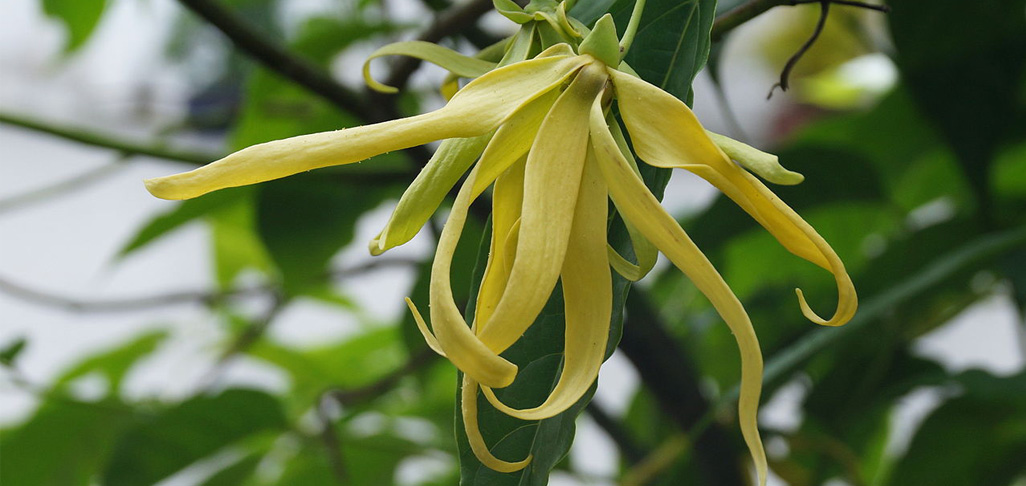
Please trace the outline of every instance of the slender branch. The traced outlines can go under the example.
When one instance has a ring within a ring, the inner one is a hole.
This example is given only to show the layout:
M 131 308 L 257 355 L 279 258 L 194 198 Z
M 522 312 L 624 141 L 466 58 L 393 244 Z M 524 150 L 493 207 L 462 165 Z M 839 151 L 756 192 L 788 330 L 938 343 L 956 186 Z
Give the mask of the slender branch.
M 390 390 L 403 378 L 421 369 L 439 357 L 431 349 L 425 349 L 409 358 L 407 362 L 401 367 L 368 385 L 349 389 L 335 388 L 324 391 L 323 395 L 331 397 L 341 405 L 346 406 L 357 405 L 379 396 Z
M 10 212 L 88 187 L 114 174 L 125 166 L 120 162 L 125 159 L 121 158 L 118 162 L 107 164 L 44 187 L 27 191 L 2 200 L 0 200 L 0 214 Z
M 325 452 L 333 474 L 339 485 L 344 485 L 349 484 L 350 480 L 348 471 L 342 451 L 341 442 L 339 435 L 336 430 L 329 408 L 333 405 L 323 394 L 319 399 L 316 408 L 317 414 L 321 422 L 320 438 L 325 448 Z
M 642 289 L 636 287 L 631 290 L 625 307 L 628 322 L 623 326 L 623 334 L 619 347 L 638 371 L 644 384 L 657 400 L 662 411 L 690 435 L 689 440 L 694 443 L 693 455 L 707 483 L 722 486 L 738 486 L 746 484 L 737 460 L 740 450 L 723 429 L 714 422 L 702 422 L 711 409 L 709 402 L 701 392 L 696 373 L 686 356 L 654 311 Z
M 778 87 L 783 91 L 789 90 L 789 80 L 790 74 L 798 62 L 813 45 L 824 30 L 829 14 L 830 0 L 818 0 L 821 8 L 819 18 L 812 34 L 800 48 L 789 58 L 781 72 L 779 82 L 772 86 L 767 96 L 767 100 L 771 98 L 775 89 Z
M 604 430 L 617 446 L 621 454 L 628 464 L 632 465 L 637 464 L 643 460 L 648 453 L 635 439 L 630 432 L 624 427 L 622 423 L 613 417 L 601 406 L 592 400 L 587 406 L 585 410 L 598 426 Z
M 435 21 L 419 36 L 418 40 L 429 42 L 437 42 L 444 38 L 459 32 L 475 23 L 482 16 L 493 8 L 493 0 L 473 0 L 448 10 L 436 17 Z M 411 76 L 421 64 L 421 60 L 411 57 L 404 56 L 396 60 L 389 76 L 384 84 L 395 87 L 400 89 L 405 86 Z
M 187 163 L 195 165 L 201 165 L 220 158 L 221 154 L 215 154 L 171 149 L 158 145 L 133 143 L 103 135 L 71 128 L 58 127 L 12 114 L 0 113 L 0 123 L 2 123 L 51 135 L 88 145 L 114 150 L 126 156 L 146 156 Z
M 294 81 L 346 111 L 353 113 L 369 122 L 379 122 L 394 118 L 394 114 L 383 105 L 368 103 L 356 93 L 337 82 L 324 71 L 312 63 L 291 53 L 284 47 L 275 43 L 254 25 L 214 0 L 178 0 L 181 4 L 222 32 L 236 47 L 259 61 L 266 67 Z
M 182 291 L 144 297 L 104 300 L 87 300 L 68 297 L 37 290 L 10 281 L 0 277 L 0 292 L 37 304 L 77 313 L 86 312 L 128 312 L 187 303 L 200 303 L 210 306 L 235 298 L 266 295 L 276 291 L 276 286 L 269 284 L 237 289 L 210 291 Z M 327 273 L 326 278 L 340 278 L 357 275 L 388 267 L 417 265 L 418 261 L 410 259 L 389 258 L 378 258 L 359 265 L 340 269 Z
M 825 0 L 749 0 L 718 17 L 714 22 L 710 38 L 714 42 L 720 41 L 727 33 L 754 18 L 777 6 L 787 5 L 791 6 L 810 3 L 820 3 Z M 885 5 L 873 4 L 852 0 L 827 0 L 827 3 L 863 8 L 883 12 L 889 12 L 890 8 Z

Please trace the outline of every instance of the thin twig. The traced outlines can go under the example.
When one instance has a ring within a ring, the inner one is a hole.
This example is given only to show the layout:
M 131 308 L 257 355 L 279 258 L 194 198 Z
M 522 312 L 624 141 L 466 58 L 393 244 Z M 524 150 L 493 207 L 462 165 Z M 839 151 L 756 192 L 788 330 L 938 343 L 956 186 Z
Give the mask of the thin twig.
M 622 423 L 613 417 L 601 406 L 592 400 L 587 406 L 585 410 L 598 426 L 604 430 L 617 446 L 619 451 L 628 464 L 633 465 L 638 463 L 644 459 L 648 453 L 635 439 Z
M 349 476 L 342 450 L 340 437 L 335 428 L 334 421 L 329 410 L 334 404 L 330 402 L 329 398 L 322 395 L 318 400 L 316 411 L 321 423 L 320 439 L 324 445 L 326 455 L 332 471 L 338 483 L 342 485 L 349 484 Z
M 788 60 L 781 72 L 779 82 L 770 88 L 767 99 L 771 98 L 775 89 L 778 87 L 783 91 L 789 90 L 789 80 L 790 74 L 798 62 L 813 45 L 820 35 L 825 27 L 829 14 L 830 0 L 820 0 L 817 2 L 821 5 L 820 15 L 814 30 L 809 38 Z
M 337 82 L 327 73 L 309 61 L 299 57 L 273 41 L 257 27 L 214 0 L 178 0 L 181 4 L 222 32 L 237 48 L 259 61 L 266 67 L 294 81 L 342 109 L 358 116 L 369 122 L 379 122 L 395 118 L 395 114 L 382 105 L 367 102 L 356 93 Z
M 16 115 L 0 113 L 0 123 L 7 124 L 55 136 L 88 145 L 114 150 L 126 156 L 146 156 L 181 162 L 196 165 L 201 165 L 220 158 L 221 154 L 206 153 L 171 149 L 158 145 L 133 143 L 103 135 L 77 129 L 54 126 L 43 122 L 36 121 Z
M 329 396 L 343 406 L 350 406 L 357 405 L 379 396 L 390 390 L 403 378 L 421 369 L 438 358 L 437 354 L 429 349 L 425 349 L 414 355 L 401 367 L 368 385 L 349 389 L 335 388 L 327 390 L 322 395 Z
M 419 35 L 418 40 L 435 43 L 472 25 L 482 16 L 493 8 L 493 0 L 472 0 L 448 10 L 436 17 L 435 21 L 424 31 Z M 405 86 L 411 76 L 421 64 L 420 59 L 405 56 L 397 59 L 387 79 L 384 84 L 401 89 Z
M 70 312 L 129 312 L 188 303 L 199 303 L 210 306 L 235 298 L 267 295 L 275 291 L 276 287 L 270 284 L 235 289 L 223 290 L 182 291 L 144 297 L 103 300 L 89 300 L 73 298 L 33 289 L 0 277 L 0 292 L 34 303 Z M 339 269 L 328 273 L 325 278 L 339 278 L 357 275 L 383 268 L 398 266 L 408 266 L 420 264 L 417 260 L 398 258 L 377 258 L 359 265 Z
M 715 42 L 720 41 L 727 33 L 771 9 L 778 6 L 814 3 L 819 3 L 825 0 L 750 0 L 717 17 L 714 22 L 711 33 L 711 40 Z M 885 5 L 873 4 L 852 0 L 826 0 L 830 3 L 868 9 L 886 13 L 890 11 L 889 7 Z
M 50 185 L 40 188 L 31 190 L 0 200 L 0 214 L 10 212 L 82 189 L 103 180 L 124 168 L 124 164 L 119 162 L 125 160 L 121 157 L 118 162 L 107 164 Z

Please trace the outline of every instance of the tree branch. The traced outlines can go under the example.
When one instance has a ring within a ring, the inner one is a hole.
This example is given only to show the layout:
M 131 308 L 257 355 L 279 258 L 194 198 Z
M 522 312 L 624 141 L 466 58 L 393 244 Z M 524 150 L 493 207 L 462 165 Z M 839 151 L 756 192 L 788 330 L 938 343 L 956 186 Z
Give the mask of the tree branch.
M 446 37 L 452 35 L 473 24 L 482 16 L 493 8 L 493 0 L 473 0 L 452 8 L 437 16 L 434 22 L 419 36 L 418 40 L 435 43 Z M 405 56 L 398 59 L 394 64 L 390 74 L 384 84 L 401 89 L 405 86 L 411 76 L 421 64 L 421 60 Z
M 210 306 L 235 298 L 266 295 L 277 291 L 276 286 L 270 284 L 244 288 L 226 290 L 206 291 L 201 290 L 173 292 L 165 294 L 143 297 L 105 300 L 89 300 L 73 298 L 33 289 L 10 281 L 0 277 L 0 291 L 17 298 L 33 303 L 76 313 L 89 312 L 128 312 L 187 303 L 200 303 Z M 325 277 L 333 279 L 357 275 L 386 267 L 418 265 L 418 261 L 411 259 L 400 259 L 378 258 L 362 264 L 336 270 L 328 273 Z
M 644 384 L 657 400 L 661 409 L 687 433 L 694 434 L 689 439 L 694 444 L 693 455 L 705 479 L 705 483 L 721 486 L 742 486 L 746 484 L 737 459 L 741 451 L 727 433 L 714 422 L 702 423 L 710 409 L 710 403 L 700 391 L 697 375 L 686 355 L 678 346 L 675 339 L 667 333 L 658 315 L 654 312 L 643 291 L 635 287 L 630 291 L 625 308 L 627 317 L 619 347 L 632 362 L 639 373 Z
M 714 42 L 720 41 L 727 33 L 754 18 L 777 6 L 787 5 L 791 6 L 810 3 L 820 3 L 824 0 L 749 0 L 718 17 L 714 22 L 710 38 Z M 826 0 L 830 3 L 874 10 L 882 12 L 889 12 L 890 8 L 884 5 L 873 4 L 852 0 Z
M 294 81 L 342 109 L 358 116 L 371 123 L 385 121 L 396 117 L 394 113 L 386 107 L 379 104 L 368 103 L 356 93 L 337 82 L 324 71 L 312 63 L 291 53 L 285 48 L 273 42 L 255 26 L 214 0 L 178 0 L 181 4 L 222 32 L 237 48 L 259 61 L 266 67 Z
M 390 390 L 403 378 L 421 369 L 439 357 L 432 349 L 425 349 L 410 357 L 404 365 L 371 384 L 355 388 L 348 389 L 334 388 L 325 391 L 322 395 L 330 397 L 343 406 L 350 406 L 357 405 L 379 396 Z
M 113 150 L 125 156 L 146 156 L 181 162 L 196 165 L 202 165 L 221 158 L 222 154 L 202 153 L 203 152 L 170 149 L 159 145 L 133 143 L 106 136 L 71 128 L 57 127 L 41 122 L 10 114 L 0 113 L 0 123 L 2 123 L 51 135 L 84 144 Z

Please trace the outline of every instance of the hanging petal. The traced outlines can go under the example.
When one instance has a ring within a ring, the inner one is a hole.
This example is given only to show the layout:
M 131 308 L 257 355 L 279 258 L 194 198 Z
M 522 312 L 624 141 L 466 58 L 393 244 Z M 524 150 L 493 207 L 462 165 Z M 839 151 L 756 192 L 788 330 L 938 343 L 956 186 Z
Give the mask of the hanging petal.
M 428 162 L 403 194 L 385 227 L 369 244 L 370 253 L 375 256 L 411 240 L 420 230 L 436 210 L 451 189 L 483 152 L 493 134 L 488 133 L 477 137 L 449 139 L 443 141 Z
M 482 390 L 489 402 L 503 413 L 525 420 L 538 420 L 554 416 L 566 410 L 580 399 L 596 380 L 605 355 L 610 325 L 612 302 L 612 284 L 609 264 L 606 258 L 606 232 L 608 208 L 608 195 L 605 183 L 590 150 L 577 203 L 569 242 L 561 273 L 566 325 L 563 363 L 560 377 L 550 394 L 542 404 L 533 408 L 520 410 L 511 408 L 500 401 L 489 387 L 482 386 Z
M 378 49 L 368 56 L 363 65 L 363 76 L 366 84 L 373 90 L 384 93 L 397 93 L 398 89 L 394 87 L 385 85 L 374 80 L 370 72 L 370 64 L 372 60 L 383 56 L 398 55 L 411 57 L 432 63 L 443 68 L 455 75 L 468 78 L 476 78 L 496 68 L 496 64 L 473 57 L 467 56 L 455 51 L 430 42 L 414 40 L 389 44 Z
M 759 344 L 750 320 L 742 305 L 706 257 L 681 228 L 673 217 L 668 214 L 628 165 L 608 130 L 600 104 L 596 103 L 591 113 L 592 144 L 611 196 L 624 218 L 631 221 L 670 261 L 682 271 L 709 300 L 731 330 L 738 344 L 741 357 L 742 369 L 739 403 L 739 421 L 742 434 L 748 446 L 763 484 L 768 470 L 767 462 L 757 426 L 757 412 L 761 387 L 763 364 Z
M 525 459 L 517 462 L 509 462 L 501 460 L 495 457 L 488 448 L 481 434 L 478 422 L 477 397 L 478 384 L 471 378 L 464 375 L 461 392 L 461 410 L 468 441 L 475 456 L 482 464 L 493 470 L 503 473 L 511 473 L 522 469 L 528 465 L 532 459 L 530 455 Z
M 844 324 L 853 316 L 857 307 L 857 298 L 854 287 L 842 263 L 833 250 L 813 228 L 752 175 L 731 162 L 709 138 L 687 106 L 676 98 L 641 80 L 626 74 L 610 71 L 617 90 L 620 110 L 637 152 L 646 163 L 659 167 L 684 168 L 706 179 L 734 201 L 772 234 L 789 251 L 831 272 L 834 276 L 838 291 L 838 306 L 830 320 L 821 318 L 809 307 L 801 291 L 796 289 L 803 314 L 817 324 L 835 326 Z
M 612 267 L 618 274 L 631 281 L 638 281 L 649 273 L 657 262 L 658 251 L 630 222 L 625 220 L 624 224 L 628 233 L 637 263 L 633 264 L 617 252 L 612 246 L 608 247 L 609 260 Z M 618 123 L 614 121 L 609 124 L 610 131 L 620 150 L 635 174 L 641 177 L 640 171 L 623 135 Z M 610 121 L 608 115 L 606 121 Z
M 492 71 L 478 78 L 459 91 L 445 107 L 430 113 L 371 125 L 301 136 L 252 146 L 190 172 L 147 180 L 146 187 L 155 196 L 166 199 L 188 199 L 219 189 L 263 182 L 322 167 L 358 162 L 379 154 L 423 144 L 440 139 L 478 136 L 495 128 L 521 106 L 558 85 L 590 60 L 585 57 L 554 56 L 528 60 Z
M 554 288 L 562 265 L 571 226 L 587 149 L 588 127 L 582 120 L 586 119 L 590 105 L 600 94 L 607 79 L 604 68 L 598 64 L 591 64 L 583 70 L 556 102 L 542 125 L 530 151 L 526 166 L 523 209 L 516 256 L 506 290 L 490 320 L 480 323 L 479 337 L 490 349 L 500 352 L 512 345 L 534 321 Z
M 464 227 L 469 207 L 472 202 L 471 191 L 481 165 L 472 171 L 461 188 L 454 203 L 448 219 L 440 236 L 432 266 L 429 292 L 431 321 L 437 343 L 449 360 L 462 371 L 476 381 L 496 387 L 508 386 L 515 378 L 517 367 L 486 347 L 475 335 L 464 319 L 454 300 L 451 287 L 451 265 L 454 252 Z
M 524 173 L 527 156 L 523 157 L 496 180 L 492 195 L 492 234 L 488 259 L 476 301 L 475 322 L 487 322 L 505 290 L 515 255 L 516 243 L 519 233 L 519 224 L 523 199 Z

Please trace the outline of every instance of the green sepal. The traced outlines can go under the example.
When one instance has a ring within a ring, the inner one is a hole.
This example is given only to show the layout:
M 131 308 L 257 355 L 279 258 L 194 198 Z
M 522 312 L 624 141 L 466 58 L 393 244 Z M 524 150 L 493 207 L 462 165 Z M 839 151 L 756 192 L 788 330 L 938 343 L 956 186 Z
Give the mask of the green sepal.
M 524 24 L 534 20 L 534 16 L 531 14 L 526 12 L 512 0 L 493 0 L 493 6 L 499 13 L 517 24 Z
M 606 14 L 597 21 L 593 29 L 582 42 L 579 48 L 580 54 L 587 54 L 592 56 L 609 66 L 617 67 L 620 63 L 620 48 L 613 19 L 610 14 Z

